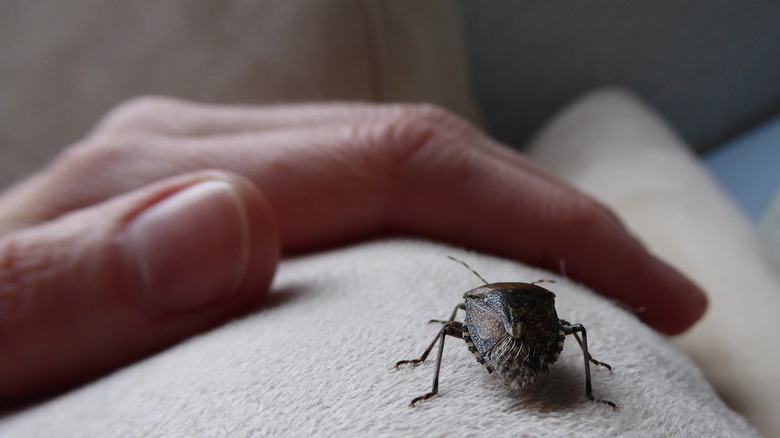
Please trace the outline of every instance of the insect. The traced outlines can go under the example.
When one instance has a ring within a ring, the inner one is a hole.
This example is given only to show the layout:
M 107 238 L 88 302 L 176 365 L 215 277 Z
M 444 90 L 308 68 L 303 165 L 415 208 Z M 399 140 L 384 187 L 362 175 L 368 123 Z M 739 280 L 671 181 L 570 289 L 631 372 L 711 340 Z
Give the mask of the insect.
M 464 302 L 457 305 L 447 321 L 435 320 L 429 321 L 444 324 L 438 334 L 419 359 L 401 360 L 395 364 L 396 369 L 405 364 L 417 365 L 424 362 L 438 341 L 439 344 L 432 388 L 429 393 L 415 398 L 410 403 L 411 407 L 437 395 L 440 369 L 445 338 L 449 336 L 463 339 L 477 360 L 491 373 L 495 373 L 504 384 L 516 389 L 532 384 L 540 372 L 549 373 L 551 367 L 557 360 L 562 350 L 566 335 L 574 335 L 583 352 L 585 369 L 585 394 L 588 399 L 617 408 L 616 404 L 608 400 L 595 399 L 592 393 L 590 363 L 612 370 L 610 365 L 593 359 L 588 352 L 586 328 L 581 324 L 573 324 L 558 318 L 555 306 L 555 294 L 537 284 L 552 281 L 542 280 L 531 283 L 489 283 L 465 262 L 449 257 L 464 266 L 486 284 L 463 294 Z M 454 321 L 459 309 L 465 311 L 465 322 Z

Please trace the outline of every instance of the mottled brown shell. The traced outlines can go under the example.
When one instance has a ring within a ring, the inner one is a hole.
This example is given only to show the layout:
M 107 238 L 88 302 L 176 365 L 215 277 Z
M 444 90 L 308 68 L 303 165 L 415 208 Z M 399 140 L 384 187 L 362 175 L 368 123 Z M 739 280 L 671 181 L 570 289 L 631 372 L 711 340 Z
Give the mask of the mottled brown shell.
M 474 289 L 464 294 L 466 316 L 463 327 L 463 337 L 474 356 L 491 372 L 495 371 L 497 376 L 508 386 L 518 388 L 532 384 L 540 371 L 547 373 L 558 358 L 562 349 L 565 336 L 555 308 L 555 295 L 548 290 L 537 285 L 525 283 L 492 283 Z

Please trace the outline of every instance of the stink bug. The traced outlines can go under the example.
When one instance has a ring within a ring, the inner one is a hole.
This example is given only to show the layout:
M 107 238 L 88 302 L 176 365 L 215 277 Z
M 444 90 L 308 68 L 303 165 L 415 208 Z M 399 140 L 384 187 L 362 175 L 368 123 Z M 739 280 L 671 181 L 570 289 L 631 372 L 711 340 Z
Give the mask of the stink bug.
M 396 363 L 395 369 L 404 364 L 417 365 L 425 361 L 438 341 L 439 346 L 431 392 L 412 399 L 410 406 L 438 395 L 438 383 L 445 338 L 449 336 L 463 339 L 477 360 L 491 373 L 495 373 L 504 384 L 516 389 L 532 384 L 541 370 L 547 374 L 562 350 L 566 335 L 573 334 L 583 351 L 585 370 L 585 394 L 587 398 L 617 408 L 616 404 L 607 400 L 596 400 L 592 394 L 590 363 L 612 370 L 610 365 L 593 359 L 588 352 L 586 331 L 584 326 L 559 319 L 555 307 L 555 294 L 537 284 L 552 281 L 544 280 L 531 283 L 489 283 L 463 261 L 450 257 L 474 273 L 485 285 L 472 289 L 463 295 L 464 302 L 457 305 L 447 321 L 430 320 L 444 325 L 438 334 L 419 359 L 403 360 Z M 465 322 L 454 321 L 459 308 L 465 311 Z

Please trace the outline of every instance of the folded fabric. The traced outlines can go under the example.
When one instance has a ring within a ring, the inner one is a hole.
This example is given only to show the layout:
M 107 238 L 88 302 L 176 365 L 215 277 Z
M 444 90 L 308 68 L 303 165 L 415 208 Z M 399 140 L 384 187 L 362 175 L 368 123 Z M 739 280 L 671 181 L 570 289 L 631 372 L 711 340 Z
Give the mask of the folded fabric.
M 0 420 L 1 436 L 189 436 L 466 436 L 517 437 L 582 436 L 758 436 L 745 420 L 723 404 L 695 365 L 665 339 L 616 306 L 568 280 L 523 265 L 430 242 L 406 240 L 372 242 L 284 261 L 267 305 L 248 316 L 190 340 L 75 391 Z M 476 361 L 462 340 L 447 338 L 441 368 L 440 396 L 409 408 L 410 399 L 430 391 L 436 352 L 422 365 L 394 370 L 397 360 L 417 358 L 438 332 L 440 326 L 427 323 L 430 318 L 446 319 L 465 291 L 482 284 L 472 273 L 446 258 L 448 254 L 466 261 L 490 281 L 533 281 L 544 278 L 557 282 L 544 285 L 556 293 L 559 317 L 586 325 L 591 355 L 613 366 L 614 372 L 592 366 L 594 394 L 618 403 L 618 410 L 585 398 L 583 357 L 577 342 L 569 337 L 557 363 L 533 385 L 517 391 L 505 386 Z

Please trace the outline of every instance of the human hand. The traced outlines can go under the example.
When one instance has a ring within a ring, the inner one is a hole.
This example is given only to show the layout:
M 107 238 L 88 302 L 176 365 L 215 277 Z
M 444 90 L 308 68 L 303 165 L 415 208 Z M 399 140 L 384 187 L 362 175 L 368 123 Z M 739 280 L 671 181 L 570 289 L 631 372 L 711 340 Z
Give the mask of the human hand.
M 214 326 L 263 301 L 281 254 L 303 251 L 389 233 L 421 235 L 516 259 L 556 271 L 563 260 L 569 276 L 634 309 L 644 309 L 637 316 L 663 333 L 680 333 L 696 321 L 706 309 L 706 300 L 697 287 L 647 252 L 608 209 L 534 166 L 520 154 L 498 144 L 458 117 L 429 106 L 331 105 L 260 107 L 214 107 L 158 98 L 140 98 L 112 111 L 84 141 L 70 148 L 47 169 L 0 196 L 0 352 L 0 403 L 70 386 L 157 351 L 196 332 Z

